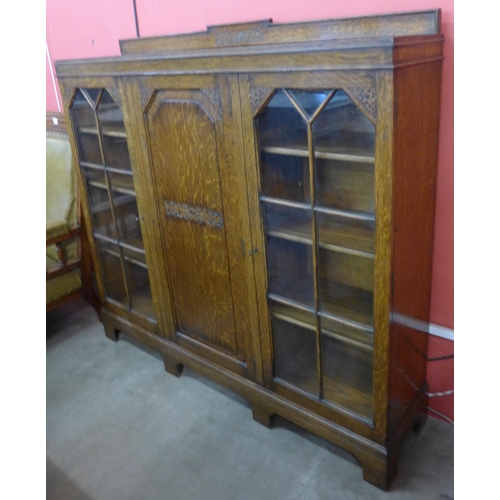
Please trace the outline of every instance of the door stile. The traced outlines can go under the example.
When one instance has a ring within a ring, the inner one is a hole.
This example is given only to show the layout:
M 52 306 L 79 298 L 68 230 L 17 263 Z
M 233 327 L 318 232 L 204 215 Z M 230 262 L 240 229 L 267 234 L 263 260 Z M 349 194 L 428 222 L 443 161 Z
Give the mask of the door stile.
M 374 329 L 375 333 L 374 350 L 373 384 L 374 398 L 374 418 L 373 422 L 375 437 L 379 443 L 385 443 L 387 432 L 387 418 L 389 391 L 389 357 L 390 349 L 389 326 L 391 306 L 391 245 L 393 201 L 392 197 L 393 179 L 394 122 L 393 89 L 393 71 L 381 71 L 376 73 L 376 89 L 378 114 L 377 118 L 375 146 L 376 153 L 375 160 L 375 211 L 377 223 L 376 230 L 374 271 L 375 275 L 374 306 Z
M 136 79 L 121 79 L 119 83 L 123 102 L 123 110 L 127 135 L 130 139 L 130 154 L 135 159 L 132 163 L 135 167 L 134 177 L 136 181 L 137 202 L 140 216 L 141 229 L 144 233 L 144 243 L 152 291 L 153 302 L 159 326 L 159 335 L 171 339 L 174 331 L 174 324 L 168 285 L 168 276 L 162 248 L 158 241 L 159 225 L 159 219 L 157 209 L 157 200 L 151 200 L 151 196 L 155 197 L 155 192 L 150 188 L 154 185 L 151 174 L 150 161 L 147 144 L 146 129 L 144 122 L 140 96 L 140 89 Z

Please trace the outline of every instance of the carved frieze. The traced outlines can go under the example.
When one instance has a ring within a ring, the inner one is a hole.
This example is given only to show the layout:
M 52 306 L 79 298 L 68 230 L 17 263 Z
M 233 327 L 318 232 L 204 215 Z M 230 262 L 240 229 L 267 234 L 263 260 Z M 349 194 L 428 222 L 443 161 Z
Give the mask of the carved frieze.
M 118 88 L 114 87 L 108 87 L 110 88 L 106 88 L 107 92 L 110 94 L 113 99 L 118 105 L 121 109 L 122 105 L 120 93 Z
M 352 98 L 360 105 L 369 116 L 371 116 L 374 122 L 377 120 L 377 99 L 376 92 L 374 88 L 360 87 L 354 87 L 347 89 Z
M 68 87 L 64 86 L 63 89 L 64 91 L 62 97 L 63 101 L 63 105 L 68 108 L 70 106 L 75 90 L 73 87 Z
M 150 88 L 140 87 L 140 95 L 142 107 L 143 110 L 147 109 L 146 108 L 149 104 L 155 91 L 154 90 Z
M 221 117 L 222 108 L 221 95 L 220 89 L 217 86 L 212 88 L 205 88 L 201 89 L 201 93 L 208 98 L 213 106 L 214 110 L 216 110 L 219 117 Z
M 220 228 L 224 228 L 224 222 L 222 213 L 199 207 L 195 207 L 185 204 L 167 200 L 165 200 L 165 205 L 166 215 L 172 217 L 182 219 L 188 221 L 193 221 L 200 224 Z
M 250 104 L 253 116 L 255 116 L 262 106 L 265 101 L 269 98 L 272 93 L 274 89 L 266 87 L 250 87 Z
M 250 30 L 233 31 L 221 32 L 216 34 L 216 41 L 217 45 L 234 45 L 247 43 L 256 41 L 262 38 L 262 31 L 259 29 L 248 29 Z

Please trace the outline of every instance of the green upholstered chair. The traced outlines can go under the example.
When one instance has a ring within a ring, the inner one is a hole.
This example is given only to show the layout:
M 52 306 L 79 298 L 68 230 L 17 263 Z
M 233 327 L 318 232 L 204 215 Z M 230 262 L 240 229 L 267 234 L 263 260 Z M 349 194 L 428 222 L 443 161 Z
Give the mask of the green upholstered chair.
M 46 311 L 51 310 L 58 306 L 83 294 L 81 274 L 80 243 L 80 218 L 78 204 L 76 179 L 70 145 L 67 133 L 57 131 L 47 130 L 46 135 Z

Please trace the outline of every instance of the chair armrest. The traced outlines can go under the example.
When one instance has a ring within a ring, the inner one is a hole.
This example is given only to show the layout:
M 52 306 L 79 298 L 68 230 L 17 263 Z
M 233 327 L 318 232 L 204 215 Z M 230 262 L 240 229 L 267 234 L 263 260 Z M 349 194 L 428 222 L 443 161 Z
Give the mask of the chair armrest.
M 47 240 L 63 234 L 67 232 L 69 226 L 67 220 L 55 220 L 53 221 L 48 221 L 46 224 L 46 238 Z
M 79 235 L 81 233 L 81 229 L 79 226 L 71 228 L 70 229 L 65 221 L 66 227 L 66 232 L 62 233 L 49 237 L 49 233 L 48 224 L 47 225 L 47 233 L 46 246 L 55 245 L 53 244 L 61 243 L 67 240 Z
M 68 224 L 64 221 L 55 221 L 47 225 L 47 236 L 50 233 L 59 233 L 65 225 L 66 229 L 65 233 L 50 237 L 47 237 L 46 242 L 46 248 L 55 244 L 58 261 L 61 268 L 66 268 L 67 263 L 66 258 L 66 254 L 63 242 L 78 236 L 81 234 L 81 229 L 79 226 L 68 229 Z M 79 257 L 77 260 L 73 259 L 72 264 L 80 261 Z

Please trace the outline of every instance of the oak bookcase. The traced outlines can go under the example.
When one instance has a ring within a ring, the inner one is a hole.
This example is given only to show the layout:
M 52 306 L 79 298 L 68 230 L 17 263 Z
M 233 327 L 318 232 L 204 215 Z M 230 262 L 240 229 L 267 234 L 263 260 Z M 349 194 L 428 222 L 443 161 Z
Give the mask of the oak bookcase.
M 269 426 L 275 413 L 354 453 L 362 465 L 364 479 L 386 490 L 395 474 L 400 445 L 407 432 L 424 421 L 427 402 L 426 359 L 429 314 L 443 37 L 440 33 L 440 10 L 276 25 L 270 21 L 211 27 L 202 33 L 121 41 L 119 57 L 56 62 L 57 71 L 84 197 L 83 206 L 102 306 L 101 317 L 107 336 L 116 340 L 122 331 L 160 351 L 167 371 L 180 376 L 183 364 L 243 395 L 251 404 L 255 420 Z

